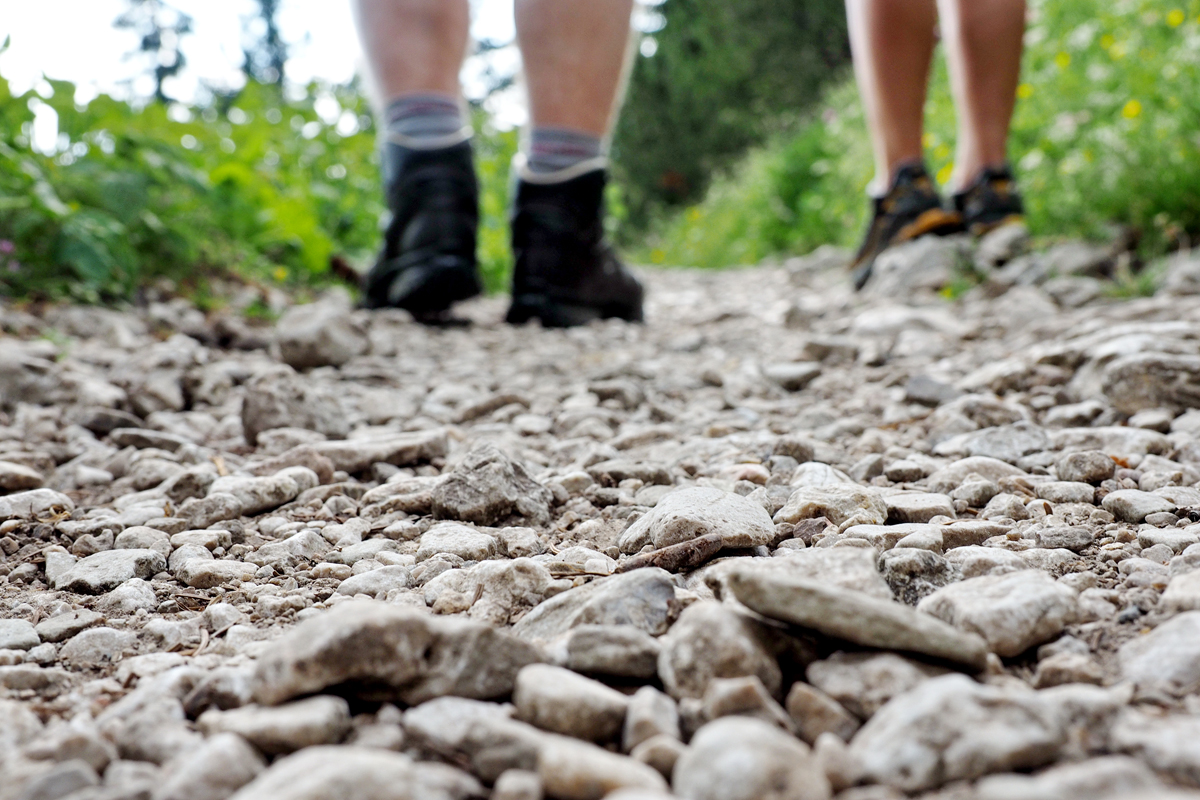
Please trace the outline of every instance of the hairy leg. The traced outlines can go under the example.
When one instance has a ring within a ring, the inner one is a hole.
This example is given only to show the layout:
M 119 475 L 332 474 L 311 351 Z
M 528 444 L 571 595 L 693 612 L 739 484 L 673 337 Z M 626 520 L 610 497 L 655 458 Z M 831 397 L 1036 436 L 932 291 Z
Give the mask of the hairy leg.
M 418 93 L 431 93 L 459 96 L 459 74 L 465 55 L 469 32 L 470 16 L 468 0 L 354 0 L 355 19 L 367 58 L 376 92 L 384 103 L 400 96 Z
M 874 151 L 876 174 L 871 190 L 877 195 L 885 192 L 899 166 L 922 158 L 923 113 L 935 39 L 936 11 L 935 0 L 846 0 L 855 74 L 866 113 Z
M 998 167 L 1006 161 L 1006 147 L 1019 77 L 1026 9 L 1025 0 L 941 0 L 942 31 L 945 35 L 958 116 L 958 140 L 954 175 L 951 182 L 955 189 L 964 189 L 985 167 Z
M 531 120 L 534 126 L 574 130 L 601 137 L 607 134 L 614 118 L 626 60 L 633 0 L 517 0 L 515 5 L 517 30 L 529 92 Z

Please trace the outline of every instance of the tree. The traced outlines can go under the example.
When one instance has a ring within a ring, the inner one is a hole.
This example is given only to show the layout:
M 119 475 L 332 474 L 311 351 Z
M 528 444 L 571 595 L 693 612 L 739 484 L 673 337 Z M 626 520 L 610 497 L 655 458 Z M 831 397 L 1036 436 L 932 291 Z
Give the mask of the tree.
M 131 30 L 140 37 L 138 50 L 126 58 L 142 57 L 148 60 L 155 83 L 154 99 L 162 104 L 171 100 L 164 91 L 164 82 L 179 73 L 187 63 L 181 48 L 181 38 L 192 31 L 192 18 L 161 0 L 128 0 L 130 8 L 118 17 L 114 24 L 117 28 Z
M 725 0 L 667 0 L 659 7 L 666 24 L 643 43 L 613 145 L 614 156 L 634 224 L 645 222 L 655 207 L 692 202 L 703 194 L 711 175 L 800 116 L 818 97 L 823 83 L 840 75 L 850 58 L 843 0 Z
M 248 20 L 247 33 L 255 38 L 248 45 L 243 47 L 244 60 L 243 71 L 249 79 L 265 84 L 272 84 L 282 88 L 285 76 L 285 66 L 288 56 L 288 47 L 281 36 L 277 18 L 281 0 L 256 0 L 258 7 L 258 14 Z

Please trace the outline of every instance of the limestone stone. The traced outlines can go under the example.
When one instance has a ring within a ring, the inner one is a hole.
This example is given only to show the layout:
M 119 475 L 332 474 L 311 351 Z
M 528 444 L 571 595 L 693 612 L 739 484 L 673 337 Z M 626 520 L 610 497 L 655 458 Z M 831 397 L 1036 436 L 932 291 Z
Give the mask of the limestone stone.
M 785 706 L 795 725 L 799 737 L 811 746 L 823 733 L 830 732 L 844 741 L 849 741 L 861 724 L 843 705 L 824 692 L 805 682 L 797 681 L 788 691 Z M 814 665 L 809 666 L 810 671 Z
M 658 667 L 659 675 L 668 693 L 675 698 L 702 698 L 712 679 L 756 675 L 772 695 L 780 693 L 781 673 L 779 663 L 766 642 L 767 634 L 762 625 L 750 616 L 714 601 L 700 601 L 689 606 L 662 640 Z
M 818 488 L 799 488 L 789 498 L 787 503 L 774 517 L 775 523 L 793 523 L 822 516 L 842 530 L 858 525 L 869 524 L 877 525 L 885 523 L 888 513 L 886 502 L 878 491 L 849 484 L 833 484 Z
M 214 709 L 204 712 L 197 721 L 198 728 L 208 736 L 220 733 L 232 733 L 251 743 L 260 751 L 271 756 L 290 753 L 306 747 L 339 743 L 350 730 L 351 722 L 348 704 L 343 698 L 321 695 L 274 707 L 262 707 L 251 705 L 225 711 Z
M 678 612 L 675 597 L 675 586 L 670 574 L 660 569 L 648 568 L 628 573 L 602 578 L 558 594 L 537 606 L 513 626 L 513 633 L 523 639 L 548 641 L 579 625 L 631 625 L 653 636 L 663 635 Z
M 921 601 L 918 610 L 982 637 L 992 651 L 1002 656 L 1015 656 L 1058 635 L 1075 618 L 1078 600 L 1074 591 L 1056 582 L 1041 570 L 1022 570 L 1011 573 L 970 578 L 943 588 Z
M 1200 683 L 1200 611 L 1187 611 L 1168 620 L 1147 634 L 1127 641 L 1120 649 L 1118 654 L 1122 677 L 1147 690 L 1155 690 L 1177 695 L 1193 692 Z
M 513 697 L 517 718 L 545 730 L 599 743 L 616 741 L 624 723 L 628 699 L 618 691 L 569 670 L 545 664 L 533 664 L 523 668 L 517 675 Z
M 635 553 L 648 543 L 659 549 L 709 535 L 720 535 L 724 547 L 745 548 L 771 544 L 776 533 L 771 519 L 763 507 L 736 494 L 705 486 L 677 490 L 668 494 L 660 500 L 653 510 L 634 523 L 621 537 L 620 548 L 625 553 Z
M 229 733 L 212 735 L 194 751 L 183 754 L 166 766 L 166 779 L 153 790 L 152 800 L 223 800 L 251 781 L 267 768 L 262 756 L 242 737 Z
M 93 554 L 81 560 L 56 579 L 54 588 L 86 594 L 102 594 L 133 578 L 147 578 L 166 569 L 166 559 L 159 552 L 152 550 L 112 550 Z
M 909 691 L 927 680 L 948 673 L 947 669 L 923 663 L 891 653 L 856 653 L 838 652 L 825 659 L 809 665 L 806 676 L 809 683 L 833 702 L 838 704 L 860 720 L 869 719 L 892 698 Z M 853 727 L 857 730 L 858 724 L 855 720 Z
M 527 522 L 533 525 L 545 525 L 549 520 L 550 492 L 531 478 L 524 467 L 490 444 L 483 444 L 472 449 L 447 477 L 433 490 L 433 514 L 439 518 L 460 520 L 483 525 L 493 525 L 513 519 Z

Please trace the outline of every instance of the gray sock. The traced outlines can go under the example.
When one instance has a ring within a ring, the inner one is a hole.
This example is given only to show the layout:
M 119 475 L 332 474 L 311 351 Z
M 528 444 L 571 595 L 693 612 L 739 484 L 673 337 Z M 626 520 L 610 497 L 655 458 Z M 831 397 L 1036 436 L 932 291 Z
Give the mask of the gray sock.
M 419 148 L 423 146 L 432 147 L 448 146 L 444 142 L 457 136 L 466 139 L 463 131 L 467 128 L 459 101 L 453 96 L 435 93 L 420 93 L 401 96 L 390 102 L 386 109 L 386 121 L 388 134 L 402 143 Z
M 552 173 L 568 169 L 586 161 L 596 159 L 602 156 L 602 143 L 601 138 L 588 133 L 570 129 L 550 127 L 534 127 L 530 136 L 527 166 L 530 171 L 536 173 Z

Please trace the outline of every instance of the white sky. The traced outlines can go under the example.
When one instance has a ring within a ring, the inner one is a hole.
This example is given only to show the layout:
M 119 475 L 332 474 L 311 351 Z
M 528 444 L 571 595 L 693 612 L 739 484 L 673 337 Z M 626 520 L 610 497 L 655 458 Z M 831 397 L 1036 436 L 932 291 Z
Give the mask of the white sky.
M 132 32 L 114 29 L 112 23 L 127 6 L 124 0 L 0 0 L 0 41 L 11 35 L 11 47 L 0 56 L 0 75 L 9 80 L 15 94 L 31 89 L 45 76 L 71 81 L 85 88 L 77 99 L 85 100 L 96 91 L 127 95 L 120 83 L 141 74 L 145 62 L 125 60 L 124 55 L 136 49 L 137 39 Z M 348 0 L 282 0 L 279 22 L 283 36 L 292 45 L 287 69 L 289 80 L 304 83 L 315 78 L 344 83 L 354 75 L 361 56 Z M 193 32 L 183 39 L 183 50 L 188 63 L 180 79 L 167 86 L 168 94 L 185 101 L 193 98 L 201 81 L 226 89 L 241 86 L 242 19 L 252 15 L 257 4 L 251 0 L 168 0 L 170 4 L 193 17 Z M 476 13 L 472 31 L 476 37 L 507 40 L 513 37 L 512 0 L 471 0 Z M 153 84 L 133 84 L 137 94 L 149 95 Z

